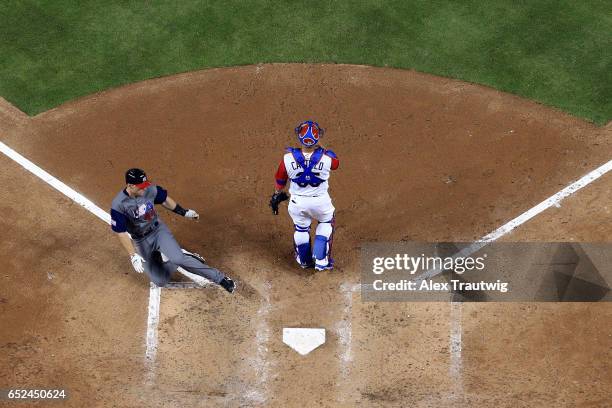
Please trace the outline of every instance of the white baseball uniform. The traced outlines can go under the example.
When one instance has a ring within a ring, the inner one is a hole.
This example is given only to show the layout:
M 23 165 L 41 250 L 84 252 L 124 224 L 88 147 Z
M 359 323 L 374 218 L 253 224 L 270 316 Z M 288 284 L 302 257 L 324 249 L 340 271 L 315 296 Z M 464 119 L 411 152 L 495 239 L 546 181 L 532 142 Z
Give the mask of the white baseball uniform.
M 288 211 L 295 225 L 294 241 L 296 252 L 296 259 L 301 266 L 306 267 L 311 266 L 314 257 L 316 269 L 331 269 L 333 262 L 330 257 L 334 220 L 334 213 L 335 209 L 328 191 L 331 171 L 337 169 L 339 165 L 339 161 L 336 155 L 331 151 L 319 148 L 312 152 L 304 152 L 300 149 L 293 148 L 288 150 L 278 168 L 276 175 L 276 189 L 281 190 L 290 179 L 289 192 L 291 196 L 288 207 Z M 310 249 L 310 226 L 313 220 L 318 221 L 316 232 L 313 257 Z

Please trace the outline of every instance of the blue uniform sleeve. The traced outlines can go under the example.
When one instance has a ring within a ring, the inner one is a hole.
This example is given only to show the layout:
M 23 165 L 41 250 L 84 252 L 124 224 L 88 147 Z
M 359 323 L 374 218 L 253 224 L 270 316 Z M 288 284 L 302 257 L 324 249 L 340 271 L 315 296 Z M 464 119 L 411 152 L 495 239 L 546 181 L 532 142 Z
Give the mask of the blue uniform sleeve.
M 157 190 L 155 199 L 154 200 L 154 204 L 161 204 L 165 202 L 168 194 L 167 191 L 160 186 L 156 186 Z
M 125 215 L 114 209 L 111 209 L 111 227 L 113 231 L 119 233 L 126 232 L 127 230 L 127 220 Z

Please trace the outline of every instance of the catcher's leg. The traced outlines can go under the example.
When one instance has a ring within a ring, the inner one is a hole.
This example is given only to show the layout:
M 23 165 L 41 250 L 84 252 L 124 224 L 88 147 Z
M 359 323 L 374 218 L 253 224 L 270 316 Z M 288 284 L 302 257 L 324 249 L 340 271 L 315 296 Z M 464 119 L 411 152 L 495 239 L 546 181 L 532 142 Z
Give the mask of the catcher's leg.
M 313 250 L 315 261 L 315 269 L 319 271 L 333 268 L 333 260 L 331 257 L 331 253 L 333 238 L 333 233 L 335 226 L 335 220 L 334 215 L 335 209 L 332 203 L 331 197 L 327 196 L 317 201 L 312 211 L 314 216 L 319 222 L 316 229 L 316 233 Z
M 295 259 L 302 268 L 308 268 L 313 266 L 313 261 L 310 240 L 310 231 L 311 219 L 305 215 L 303 210 L 300 206 L 298 200 L 292 198 L 288 207 L 288 212 L 294 223 L 294 241 Z
M 312 252 L 311 253 L 310 234 L 310 226 L 303 226 L 295 225 L 294 239 L 295 257 L 299 265 L 303 268 L 309 268 L 314 266 Z
M 318 271 L 332 269 L 333 267 L 333 260 L 331 257 L 331 253 L 333 238 L 333 232 L 335 224 L 335 219 L 333 218 L 329 221 L 321 222 L 317 225 L 314 246 L 315 269 Z

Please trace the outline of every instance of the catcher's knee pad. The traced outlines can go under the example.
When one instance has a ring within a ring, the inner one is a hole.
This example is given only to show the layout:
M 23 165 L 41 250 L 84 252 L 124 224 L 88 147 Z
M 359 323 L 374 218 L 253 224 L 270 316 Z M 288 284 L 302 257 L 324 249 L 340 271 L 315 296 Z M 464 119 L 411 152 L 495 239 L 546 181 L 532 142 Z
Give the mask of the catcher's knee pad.
M 310 226 L 302 227 L 304 226 L 295 225 L 294 239 L 295 245 L 299 245 L 311 242 L 310 241 Z
M 332 221 L 319 223 L 316 229 L 316 233 L 313 252 L 317 267 L 325 268 L 331 265 L 330 254 L 331 256 L 331 246 L 333 234 L 334 219 L 330 220 Z

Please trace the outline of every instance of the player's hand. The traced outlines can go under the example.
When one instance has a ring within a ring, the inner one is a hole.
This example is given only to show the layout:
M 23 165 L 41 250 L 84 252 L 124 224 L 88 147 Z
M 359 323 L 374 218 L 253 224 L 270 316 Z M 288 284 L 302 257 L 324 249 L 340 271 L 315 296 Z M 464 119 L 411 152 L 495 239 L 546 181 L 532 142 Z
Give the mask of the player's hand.
M 131 262 L 135 271 L 138 273 L 142 273 L 144 272 L 144 268 L 143 264 L 146 262 L 142 257 L 142 256 L 137 253 L 134 253 L 131 257 Z
M 283 191 L 276 191 L 272 196 L 270 200 L 269 205 L 271 208 L 274 215 L 278 215 L 279 205 L 281 202 L 289 199 L 289 196 Z
M 185 216 L 186 218 L 199 219 L 199 215 L 195 210 L 189 209 L 185 214 Z

